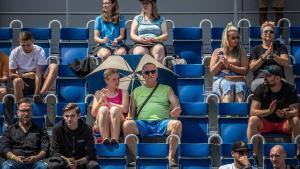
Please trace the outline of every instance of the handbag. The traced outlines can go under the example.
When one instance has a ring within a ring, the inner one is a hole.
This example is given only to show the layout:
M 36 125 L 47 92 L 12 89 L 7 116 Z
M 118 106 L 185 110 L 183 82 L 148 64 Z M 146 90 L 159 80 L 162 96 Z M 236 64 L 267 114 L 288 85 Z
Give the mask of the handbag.
M 97 67 L 97 63 L 96 58 L 90 57 L 91 56 L 87 57 L 88 58 L 82 60 L 74 59 L 74 61 L 70 64 L 69 65 L 72 71 L 77 75 L 81 77 L 83 77 L 87 75 L 91 72 Z

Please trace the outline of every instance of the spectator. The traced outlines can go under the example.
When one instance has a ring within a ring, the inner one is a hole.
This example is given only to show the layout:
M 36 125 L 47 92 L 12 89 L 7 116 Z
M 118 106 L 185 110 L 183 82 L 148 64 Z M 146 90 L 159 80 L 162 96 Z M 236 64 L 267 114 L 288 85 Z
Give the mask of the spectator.
M 17 100 L 23 98 L 23 94 L 34 94 L 34 100 L 38 102 L 42 102 L 43 97 L 49 89 L 54 81 L 57 75 L 57 63 L 51 63 L 48 68 L 43 75 L 42 70 L 43 66 L 47 64 L 45 53 L 43 49 L 37 45 L 33 45 L 33 37 L 31 32 L 22 31 L 19 36 L 19 40 L 20 46 L 14 49 L 11 53 L 9 60 L 9 75 L 13 80 L 14 95 L 16 96 Z
M 107 69 L 104 73 L 104 79 L 107 86 L 100 90 L 96 91 L 94 100 L 93 101 L 92 112 L 92 116 L 96 118 L 95 128 L 100 130 L 101 136 L 103 138 L 103 143 L 106 144 L 112 143 L 113 144 L 117 144 L 120 133 L 120 128 L 125 120 L 127 116 L 128 110 L 128 104 L 129 98 L 128 91 L 124 90 L 118 88 L 119 84 L 119 72 L 115 69 Z
M 296 169 L 297 167 L 292 166 L 285 163 L 286 153 L 284 149 L 281 145 L 276 145 L 272 147 L 270 151 L 270 160 L 274 169 Z
M 267 133 L 272 132 L 279 133 L 292 134 L 293 139 L 300 134 L 300 125 L 296 90 L 293 86 L 282 80 L 283 73 L 281 68 L 277 65 L 272 65 L 267 67 L 263 72 L 265 73 L 265 83 L 260 85 L 256 88 L 251 106 L 247 132 L 249 142 L 253 135 L 261 133 Z M 254 140 L 254 154 L 257 155 L 258 153 L 258 140 Z M 299 155 L 299 149 L 297 153 Z M 298 145 L 298 149 L 300 148 Z
M 157 82 L 158 74 L 156 66 L 152 63 L 146 63 L 142 69 L 142 74 L 145 81 L 145 85 L 137 87 L 133 92 L 132 102 L 131 109 L 131 117 L 137 117 L 137 120 L 125 120 L 123 127 L 123 131 L 125 136 L 132 134 L 144 136 L 150 134 L 156 135 L 158 136 L 174 134 L 180 137 L 182 129 L 182 125 L 180 121 L 175 119 L 181 114 L 181 108 L 179 104 L 178 99 L 171 88 L 167 85 L 160 84 Z M 177 141 L 173 136 L 170 140 L 169 159 L 169 166 L 178 166 L 174 158 L 176 153 L 177 147 Z M 135 142 L 133 138 L 129 138 L 127 143 L 128 147 L 129 155 L 129 166 L 135 165 Z M 150 96 L 147 102 L 145 99 Z M 153 92 L 152 96 L 149 94 Z
M 247 144 L 242 141 L 237 141 L 232 145 L 232 149 L 231 154 L 233 158 L 234 162 L 231 164 L 222 165 L 219 169 L 248 169 L 252 168 L 248 159 L 248 148 Z
M 63 108 L 64 114 L 64 119 L 57 125 L 53 128 L 52 133 L 51 144 L 50 148 L 52 157 L 56 157 L 61 159 L 64 163 L 57 163 L 53 162 L 49 167 L 55 169 L 69 168 L 74 169 L 78 168 L 83 169 L 99 169 L 98 163 L 96 160 L 96 153 L 93 134 L 91 129 L 89 127 L 80 117 L 80 109 L 77 105 L 73 103 L 69 103 Z
M 221 48 L 215 49 L 212 55 L 210 63 L 210 71 L 213 76 L 215 76 L 215 79 L 213 83 L 213 92 L 218 93 L 223 103 L 224 102 L 242 102 L 245 100 L 247 88 L 246 83 L 244 77 L 248 71 L 248 61 L 245 50 L 240 48 L 240 38 L 238 30 L 232 23 L 228 23 L 226 27 L 223 32 Z
M 283 12 L 285 4 L 285 0 L 271 0 L 272 2 L 272 7 L 275 12 L 276 18 L 275 17 L 276 25 L 280 19 L 284 17 L 283 14 Z M 269 3 L 270 1 L 268 0 L 259 0 L 259 4 L 260 18 L 260 23 L 261 25 L 267 21 L 268 21 L 268 16 L 267 18 L 268 12 Z
M 135 16 L 131 26 L 131 30 L 130 34 L 131 38 L 135 43 L 135 45 L 133 48 L 133 54 L 149 54 L 153 56 L 157 60 L 162 63 L 164 58 L 166 54 L 166 50 L 162 42 L 167 40 L 168 38 L 167 25 L 164 17 L 163 17 L 158 14 L 158 10 L 156 0 L 140 0 L 142 4 L 141 5 L 142 11 L 140 15 Z
M 263 83 L 264 83 L 264 76 L 261 70 L 265 69 L 267 66 L 272 65 L 277 65 L 281 67 L 283 73 L 284 71 L 284 67 L 288 67 L 289 63 L 288 51 L 285 45 L 281 44 L 278 42 L 274 41 L 275 37 L 275 27 L 274 22 L 265 22 L 261 27 L 262 45 L 258 45 L 253 48 L 252 51 L 250 58 L 250 63 L 249 67 L 252 72 L 253 70 L 254 79 L 251 84 L 251 91 L 254 92 L 257 86 Z M 283 75 L 284 77 L 284 72 Z
M 1 50 L 0 53 L 0 100 L 4 99 L 3 98 L 7 93 L 7 89 L 8 73 L 8 68 L 9 56 L 5 55 Z
M 17 114 L 19 118 L 18 122 L 8 127 L 4 133 L 1 139 L 1 151 L 4 156 L 6 160 L 2 165 L 2 169 L 22 168 L 23 169 L 48 169 L 48 164 L 42 160 L 48 155 L 49 149 L 49 138 L 46 131 L 41 129 L 35 125 L 32 121 L 32 104 L 30 100 L 22 98 L 24 99 L 19 100 Z
M 94 49 L 94 53 L 104 61 L 107 57 L 113 54 L 119 55 L 123 55 L 127 53 L 127 52 L 126 48 L 124 44 L 124 40 L 126 35 L 125 28 L 125 19 L 124 17 L 120 15 L 118 1 L 116 0 L 103 0 L 102 2 L 103 12 L 102 10 L 102 15 L 98 16 L 95 21 L 94 32 L 94 39 L 98 46 Z

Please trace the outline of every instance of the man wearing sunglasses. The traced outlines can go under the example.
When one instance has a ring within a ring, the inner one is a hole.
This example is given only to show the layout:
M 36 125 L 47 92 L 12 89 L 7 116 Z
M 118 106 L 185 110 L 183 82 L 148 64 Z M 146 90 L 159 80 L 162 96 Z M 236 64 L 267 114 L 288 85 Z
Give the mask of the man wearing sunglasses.
M 7 128 L 2 137 L 1 142 L 1 151 L 3 155 L 6 160 L 2 165 L 2 169 L 20 168 L 25 169 L 48 169 L 48 164 L 42 160 L 48 155 L 49 149 L 49 138 L 45 129 L 41 129 L 32 122 L 32 104 L 30 100 L 22 98 L 24 99 L 19 100 L 17 113 L 19 120 L 14 124 Z
M 155 64 L 151 63 L 146 63 L 142 69 L 142 74 L 145 81 L 145 85 L 140 86 L 136 88 L 133 92 L 132 96 L 131 113 L 130 111 L 131 117 L 136 117 L 136 120 L 126 120 L 123 125 L 123 132 L 125 136 L 132 134 L 143 136 L 153 135 L 156 136 L 160 136 L 173 134 L 181 137 L 182 126 L 181 122 L 177 118 L 181 112 L 181 108 L 177 97 L 170 86 L 161 84 L 158 84 L 157 80 L 158 76 L 158 72 Z M 173 167 L 177 166 L 177 162 L 175 160 L 175 155 L 177 150 L 178 142 L 176 138 L 172 137 L 169 141 L 170 146 L 169 149 L 169 166 Z M 134 166 L 136 148 L 135 147 L 136 142 L 134 138 L 130 138 L 127 143 L 129 151 L 129 161 L 128 166 Z M 149 97 L 148 101 L 144 101 L 148 99 Z
M 276 145 L 271 148 L 269 156 L 270 156 L 270 160 L 273 168 L 276 169 L 295 169 L 298 168 L 287 164 L 286 165 L 286 161 L 285 160 L 287 155 L 284 149 L 281 145 Z
M 251 91 L 254 92 L 258 85 L 264 83 L 264 74 L 260 71 L 271 65 L 279 65 L 283 72 L 285 67 L 288 67 L 289 63 L 289 59 L 287 47 L 279 42 L 275 40 L 276 29 L 275 28 L 274 22 L 265 22 L 261 27 L 261 32 L 262 44 L 260 45 L 256 45 L 252 50 L 250 57 L 250 62 L 249 67 L 250 69 L 253 73 L 254 79 L 251 84 Z
M 232 145 L 232 149 L 231 154 L 233 158 L 234 162 L 231 164 L 222 165 L 219 169 L 250 169 L 252 168 L 248 159 L 248 148 L 247 144 L 242 141 L 237 141 Z

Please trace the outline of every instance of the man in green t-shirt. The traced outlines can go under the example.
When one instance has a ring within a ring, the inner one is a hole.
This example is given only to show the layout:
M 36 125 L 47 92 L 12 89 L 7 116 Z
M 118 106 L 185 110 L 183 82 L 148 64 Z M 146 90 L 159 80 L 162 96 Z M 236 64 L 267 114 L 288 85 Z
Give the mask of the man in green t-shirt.
M 177 97 L 170 86 L 161 84 L 158 84 L 157 80 L 158 76 L 158 72 L 156 66 L 152 63 L 146 63 L 142 69 L 142 74 L 145 81 L 145 85 L 140 86 L 135 89 L 133 93 L 132 99 L 131 110 L 130 114 L 132 118 L 138 111 L 137 120 L 126 120 L 123 125 L 123 130 L 124 136 L 131 134 L 139 135 L 143 136 L 148 135 L 154 135 L 158 136 L 167 135 L 173 134 L 181 137 L 182 125 L 180 121 L 176 119 L 182 111 Z M 169 164 L 171 168 L 177 166 L 177 163 L 174 159 L 177 150 L 178 144 L 178 140 L 173 137 L 170 139 L 169 158 Z M 135 147 L 136 141 L 134 138 L 130 138 L 127 143 L 130 157 L 128 166 L 134 166 L 135 156 Z M 146 103 L 142 106 L 145 101 L 152 92 L 154 90 L 155 90 L 152 95 Z

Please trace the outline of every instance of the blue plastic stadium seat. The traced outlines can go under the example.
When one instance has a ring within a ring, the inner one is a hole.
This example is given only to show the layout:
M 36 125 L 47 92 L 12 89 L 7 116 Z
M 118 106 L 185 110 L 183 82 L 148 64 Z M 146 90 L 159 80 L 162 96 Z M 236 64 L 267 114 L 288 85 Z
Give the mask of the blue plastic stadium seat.
M 291 54 L 294 58 L 293 63 L 293 71 L 294 75 L 297 75 L 294 77 L 295 82 L 295 86 L 297 90 L 297 93 L 300 93 L 300 77 L 299 79 L 300 71 L 300 27 L 298 26 L 294 26 L 289 28 L 289 36 L 290 40 L 289 42 L 290 46 L 290 50 Z
M 210 149 L 210 145 L 206 143 L 198 143 L 196 144 L 179 144 L 178 150 L 179 160 L 179 168 L 184 169 L 209 169 L 211 168 Z
M 224 28 L 222 27 L 214 27 L 212 28 L 211 29 L 211 53 L 213 53 L 213 52 L 216 48 L 220 48 L 221 47 L 222 35 Z
M 47 59 L 50 55 L 51 51 L 50 47 L 51 47 L 50 43 L 51 39 L 51 29 L 49 28 L 22 28 L 22 31 L 26 31 L 31 32 L 35 41 L 35 45 L 36 44 L 43 48 L 45 52 Z
M 202 29 L 198 27 L 188 27 L 184 28 L 174 28 L 173 31 L 173 45 L 175 50 L 175 54 L 179 56 L 180 58 L 184 58 L 187 62 L 189 64 L 194 63 L 198 64 L 201 63 L 203 50 L 202 33 Z
M 0 27 L 0 51 L 4 52 L 5 54 L 9 56 L 11 51 L 12 45 L 12 29 L 8 27 Z
M 298 164 L 298 162 L 296 156 L 297 147 L 296 144 L 290 143 L 268 143 L 263 145 L 263 151 L 264 161 L 265 169 L 272 169 L 273 167 L 270 160 L 269 154 L 271 149 L 274 145 L 278 145 L 278 144 L 282 146 L 285 150 L 286 154 L 287 154 L 286 161 L 287 164 L 297 166 Z
M 168 161 L 167 157 L 169 152 L 169 145 L 164 143 L 139 143 L 141 144 L 137 144 L 137 153 L 136 168 L 139 169 L 168 169 Z
M 84 102 L 85 100 L 85 86 L 86 82 L 85 79 L 57 79 L 56 93 L 57 93 L 59 103 L 60 102 Z
M 4 119 L 5 107 L 4 103 L 1 102 L 0 105 L 0 134 L 1 136 L 4 130 Z
M 127 154 L 127 145 L 125 144 L 113 145 L 95 144 L 95 148 L 96 147 L 98 161 L 101 169 L 122 169 L 126 168 L 126 158 L 125 158 Z
M 65 106 L 69 103 L 62 102 L 58 102 L 60 103 L 56 103 L 55 108 L 55 123 L 56 123 L 60 122 L 63 118 L 63 110 L 64 106 Z M 81 112 L 80 116 L 85 122 L 86 118 L 87 112 L 86 104 L 84 103 L 76 103 L 76 105 L 80 108 Z

